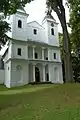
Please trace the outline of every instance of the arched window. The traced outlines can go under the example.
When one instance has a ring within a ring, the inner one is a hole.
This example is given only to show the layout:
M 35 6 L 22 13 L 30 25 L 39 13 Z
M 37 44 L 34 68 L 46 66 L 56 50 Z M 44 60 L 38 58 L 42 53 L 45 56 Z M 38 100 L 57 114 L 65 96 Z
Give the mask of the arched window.
M 54 30 L 55 29 L 51 28 L 51 35 L 54 35 Z
M 18 20 L 18 28 L 22 28 L 22 21 L 20 20 Z

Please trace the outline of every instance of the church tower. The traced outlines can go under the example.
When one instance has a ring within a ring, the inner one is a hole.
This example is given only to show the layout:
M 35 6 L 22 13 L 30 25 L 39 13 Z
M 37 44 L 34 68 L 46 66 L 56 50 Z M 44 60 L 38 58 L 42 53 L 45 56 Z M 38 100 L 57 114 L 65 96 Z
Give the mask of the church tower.
M 23 41 L 27 40 L 27 31 L 26 33 L 27 29 L 27 19 L 28 15 L 24 9 L 24 8 L 20 6 L 16 13 L 12 15 L 11 15 L 9 20 L 11 25 L 11 33 L 10 34 L 12 35 L 8 35 L 12 38 L 18 40 L 25 40 Z
M 46 15 L 43 20 L 42 23 L 42 24 L 45 29 L 46 35 L 47 43 L 54 46 L 59 46 L 58 37 L 58 24 L 54 18 L 51 14 L 52 11 L 48 9 L 46 13 Z

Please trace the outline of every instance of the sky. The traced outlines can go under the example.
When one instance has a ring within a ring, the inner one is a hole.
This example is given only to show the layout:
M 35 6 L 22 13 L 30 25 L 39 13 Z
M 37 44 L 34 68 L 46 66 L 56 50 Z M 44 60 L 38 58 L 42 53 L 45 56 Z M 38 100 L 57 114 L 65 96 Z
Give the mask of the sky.
M 25 9 L 26 11 L 29 15 L 27 22 L 28 20 L 28 22 L 35 21 L 39 22 L 41 24 L 42 21 L 45 15 L 46 7 L 46 0 L 35 0 L 30 3 L 26 5 Z M 58 27 L 58 31 L 61 32 L 62 32 L 62 27 L 61 29 L 60 23 L 57 16 L 55 12 L 52 12 L 52 14 L 55 19 L 59 24 Z M 69 11 L 67 7 L 66 8 L 66 17 L 67 23 L 69 20 Z M 5 48 L 0 51 L 0 55 L 2 55 L 7 47 L 7 45 L 4 47 Z M 63 0 L 64 2 L 64 6 L 65 4 L 65 0 Z
M 46 7 L 46 0 L 35 0 L 30 3 L 26 5 L 25 9 L 28 14 L 29 14 L 28 21 L 28 22 L 33 21 L 35 20 L 41 24 L 42 21 L 45 15 Z M 57 16 L 55 12 L 52 12 L 53 17 L 54 17 L 59 24 L 58 27 L 59 32 L 63 31 L 62 30 L 61 25 L 60 27 L 60 23 Z M 69 20 L 69 10 L 66 5 L 65 9 L 66 7 L 66 19 L 68 23 Z M 65 6 L 65 0 L 63 0 L 64 4 Z

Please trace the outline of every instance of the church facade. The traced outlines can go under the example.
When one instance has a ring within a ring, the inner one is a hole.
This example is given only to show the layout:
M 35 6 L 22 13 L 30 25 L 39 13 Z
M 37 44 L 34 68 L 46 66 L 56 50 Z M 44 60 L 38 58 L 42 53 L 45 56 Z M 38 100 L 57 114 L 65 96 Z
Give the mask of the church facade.
M 51 14 L 46 14 L 42 22 L 42 24 L 41 26 L 38 22 L 34 21 L 27 23 L 28 14 L 27 14 L 23 8 L 21 8 L 17 10 L 16 14 L 11 15 L 7 20 L 10 23 L 11 29 L 7 34 L 9 38 L 8 47 L 3 56 L 4 62 L 5 78 L 4 83 L 8 88 L 16 86 L 22 86 L 30 83 L 41 82 L 45 82 L 58 83 L 62 84 L 63 82 L 62 69 L 62 65 L 60 55 L 59 43 L 58 38 L 58 24 Z

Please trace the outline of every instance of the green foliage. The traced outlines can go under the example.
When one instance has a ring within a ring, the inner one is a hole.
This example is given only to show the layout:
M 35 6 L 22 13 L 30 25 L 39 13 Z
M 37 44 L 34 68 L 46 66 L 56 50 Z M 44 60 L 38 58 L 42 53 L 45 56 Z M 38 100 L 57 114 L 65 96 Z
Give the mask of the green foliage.
M 7 39 L 7 37 L 6 32 L 10 31 L 10 29 L 9 25 L 4 19 L 3 15 L 0 15 L 0 45 L 3 45 L 6 43 Z M 1 46 L 0 47 L 1 50 Z
M 5 14 L 3 15 L 11 14 L 15 13 L 17 9 L 21 6 L 25 6 L 25 4 L 28 4 L 26 3 L 33 1 L 31 0 L 1 0 L 0 3 L 0 12 L 3 12 Z
M 76 82 L 80 82 L 80 58 L 78 57 L 73 56 L 72 59 L 73 71 L 74 78 L 75 82 L 78 81 Z
M 5 21 L 4 22 L 4 18 L 5 17 L 6 18 L 7 15 L 10 15 L 16 12 L 19 7 L 22 6 L 24 7 L 25 5 L 26 4 L 32 1 L 33 0 L 0 0 L 0 48 L 1 50 L 1 45 L 4 45 L 6 43 L 7 39 L 6 32 L 10 30 L 9 24 Z M 3 13 L 3 18 L 1 14 L 1 13 Z
M 58 37 L 59 35 L 59 42 L 61 55 L 62 61 L 64 59 L 63 46 L 63 34 L 61 33 L 59 33 Z M 71 45 L 71 53 L 74 53 L 75 55 L 75 45 L 73 41 L 72 42 L 72 37 L 70 33 L 69 33 L 70 45 L 71 43 L 70 47 Z M 72 55 L 73 57 L 73 54 Z
M 68 0 L 70 9 L 70 19 L 69 24 L 71 28 L 71 33 L 70 38 L 72 46 L 72 49 L 74 53 L 74 57 L 73 55 L 72 60 L 73 70 L 74 78 L 76 81 L 80 81 L 80 77 L 79 79 L 80 75 L 80 60 L 78 56 L 75 54 L 77 53 L 79 48 L 80 48 L 80 0 Z
M 71 51 L 72 51 L 72 67 L 73 67 L 73 76 L 75 81 L 80 82 L 80 78 L 79 77 L 80 77 L 80 60 L 79 57 L 77 57 L 76 53 L 75 53 L 75 46 L 74 46 L 74 43 L 72 42 L 71 34 L 69 34 L 69 37 L 70 37 L 70 42 L 71 42 Z M 60 54 L 61 53 L 61 59 L 62 59 L 62 62 L 64 60 L 64 55 L 63 55 L 63 34 L 62 33 L 59 33 Z M 63 71 L 63 72 L 65 72 Z M 63 69 L 64 70 L 64 69 Z
M 75 49 L 77 49 L 80 45 L 80 17 L 79 13 L 80 9 L 80 0 L 71 0 L 69 1 L 70 5 L 70 26 L 72 30 L 71 31 L 71 40 L 74 44 L 75 45 Z

